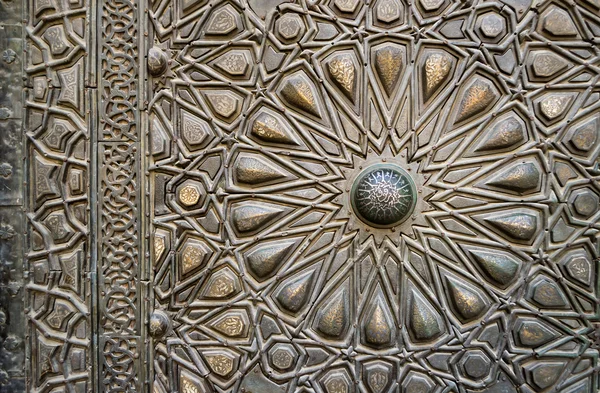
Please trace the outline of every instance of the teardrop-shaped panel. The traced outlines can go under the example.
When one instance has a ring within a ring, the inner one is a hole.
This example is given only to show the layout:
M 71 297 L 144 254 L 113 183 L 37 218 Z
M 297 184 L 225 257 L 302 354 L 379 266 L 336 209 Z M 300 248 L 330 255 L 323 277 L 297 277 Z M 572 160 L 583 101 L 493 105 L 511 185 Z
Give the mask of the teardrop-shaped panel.
M 387 43 L 376 48 L 374 52 L 374 67 L 384 89 L 388 96 L 391 96 L 395 89 L 399 81 L 401 75 L 404 69 L 404 48 L 397 44 Z
M 269 110 L 263 108 L 257 116 L 255 117 L 250 130 L 250 134 L 262 142 L 284 144 L 297 146 L 298 144 L 291 131 L 291 128 L 287 122 L 280 115 L 273 113 Z
M 446 280 L 448 291 L 448 296 L 455 314 L 461 322 L 465 323 L 473 320 L 483 315 L 487 309 L 489 301 L 486 295 L 479 289 L 462 279 L 446 276 Z
M 543 308 L 554 309 L 565 309 L 569 308 L 569 302 L 564 292 L 560 286 L 555 280 L 543 275 L 541 275 L 532 280 L 528 287 L 529 296 L 536 305 Z
M 543 95 L 535 101 L 539 113 L 541 114 L 540 119 L 541 120 L 548 125 L 552 124 L 563 118 L 567 114 L 568 110 L 578 94 L 575 92 L 563 92 L 551 91 Z
M 372 305 L 363 316 L 364 341 L 366 345 L 377 347 L 383 347 L 391 345 L 395 335 L 395 328 L 392 314 L 387 301 L 380 285 L 378 283 L 373 294 L 368 301 Z
M 280 91 L 280 93 L 284 101 L 293 108 L 306 112 L 319 118 L 321 117 L 316 97 L 316 92 L 313 84 L 306 76 L 301 73 L 297 73 L 285 79 L 283 86 Z
M 571 152 L 579 156 L 585 156 L 594 151 L 597 146 L 600 139 L 600 114 L 599 114 L 591 118 L 585 118 L 570 127 L 568 132 L 565 136 L 563 140 L 568 141 L 566 145 Z
M 421 292 L 416 288 L 414 284 L 409 283 L 409 287 L 407 303 L 407 313 L 408 331 L 412 341 L 417 342 L 425 342 L 433 340 L 439 337 L 445 330 L 442 317 Z
M 256 154 L 240 153 L 236 159 L 234 165 L 234 173 L 235 181 L 238 183 L 253 185 L 258 185 L 266 183 L 272 183 L 278 180 L 283 180 L 289 177 L 289 173 L 278 165 L 263 156 Z
M 423 98 L 423 102 L 427 102 L 433 96 L 440 91 L 442 87 L 446 84 L 451 75 L 455 60 L 453 56 L 442 50 L 436 50 L 438 49 L 425 52 L 421 66 L 421 71 Z
M 257 280 L 263 280 L 271 275 L 280 267 L 283 262 L 289 255 L 298 241 L 291 239 L 293 240 L 279 240 L 266 242 L 246 254 L 246 261 L 250 272 Z
M 530 52 L 529 60 L 533 78 L 538 78 L 542 81 L 557 75 L 559 72 L 564 71 L 573 65 L 563 57 L 549 50 L 538 50 Z
M 474 150 L 476 152 L 489 152 L 506 149 L 511 147 L 515 147 L 527 139 L 527 134 L 523 120 L 515 113 L 512 112 L 507 115 L 501 117 L 489 126 L 485 132 L 483 139 L 479 141 Z
M 310 292 L 315 273 L 315 269 L 313 269 L 306 272 L 283 281 L 280 285 L 275 295 L 275 297 L 278 303 L 283 310 L 293 314 L 296 314 L 303 309 L 310 297 Z
M 534 161 L 530 161 L 526 162 L 519 162 L 505 168 L 485 182 L 486 185 L 497 187 L 520 193 L 534 192 L 540 188 L 541 174 L 538 164 Z
M 365 327 L 365 338 L 367 343 L 376 346 L 380 346 L 390 344 L 392 336 L 391 331 L 391 327 L 386 319 L 386 313 L 384 310 L 384 306 L 381 302 L 377 302 L 372 314 Z
M 515 324 L 514 335 L 520 345 L 531 348 L 537 347 L 547 343 L 561 335 L 553 328 L 542 321 L 528 318 L 520 318 Z
M 317 314 L 315 326 L 317 332 L 327 338 L 338 339 L 344 335 L 348 329 L 350 317 L 349 290 L 349 282 L 348 280 L 322 303 L 318 307 L 319 311 Z
M 537 232 L 538 220 L 537 215 L 530 213 L 530 210 L 515 210 L 506 214 L 493 214 L 484 218 L 484 220 L 504 234 L 505 234 L 511 238 L 528 241 L 533 239 Z
M 327 62 L 327 70 L 330 77 L 336 86 L 341 90 L 344 95 L 354 103 L 356 98 L 356 94 L 357 77 L 355 64 L 351 55 L 347 53 L 336 55 Z
M 455 123 L 459 123 L 477 116 L 478 117 L 486 113 L 492 105 L 499 97 L 499 93 L 494 83 L 480 75 L 475 75 L 467 84 L 459 101 L 460 102 L 457 117 Z
M 480 249 L 470 249 L 469 251 L 473 258 L 481 268 L 488 279 L 502 287 L 505 287 L 511 284 L 515 279 L 521 263 L 505 253 L 501 253 L 494 251 L 484 251 Z
M 268 224 L 281 215 L 285 210 L 281 207 L 273 204 L 265 203 L 243 202 L 232 207 L 232 222 L 235 229 L 241 233 L 246 233 L 255 231 Z

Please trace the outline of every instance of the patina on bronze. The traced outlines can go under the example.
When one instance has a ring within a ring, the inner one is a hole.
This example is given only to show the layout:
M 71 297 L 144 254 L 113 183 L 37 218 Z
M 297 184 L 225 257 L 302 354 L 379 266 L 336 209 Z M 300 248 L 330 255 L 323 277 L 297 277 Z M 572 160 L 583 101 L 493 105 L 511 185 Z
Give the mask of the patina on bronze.
M 414 183 L 410 175 L 399 166 L 391 164 L 378 164 L 366 168 L 355 180 L 352 187 L 351 198 L 352 207 L 357 216 L 368 225 L 383 228 L 393 227 L 403 222 L 413 211 L 417 197 Z
M 600 386 L 600 309 L 598 272 L 600 257 L 600 1 L 580 0 L 0 0 L 0 351 L 0 391 L 21 392 L 360 393 L 598 393 Z

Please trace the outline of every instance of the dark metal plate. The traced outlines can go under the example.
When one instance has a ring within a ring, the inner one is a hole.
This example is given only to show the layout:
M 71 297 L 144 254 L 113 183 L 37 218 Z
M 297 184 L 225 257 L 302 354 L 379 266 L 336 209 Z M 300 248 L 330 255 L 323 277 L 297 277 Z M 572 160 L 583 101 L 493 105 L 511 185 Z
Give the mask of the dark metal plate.
M 0 91 L 0 254 L 4 273 L 0 285 L 0 305 L 9 322 L 0 319 L 0 386 L 6 390 L 86 392 L 96 391 L 211 392 L 461 392 L 535 392 L 594 393 L 598 391 L 599 320 L 600 112 L 600 5 L 599 1 L 301 0 L 167 0 L 145 1 L 32 0 L 26 4 L 0 0 L 0 73 L 7 78 Z M 25 87 L 25 111 L 21 107 L 21 80 Z

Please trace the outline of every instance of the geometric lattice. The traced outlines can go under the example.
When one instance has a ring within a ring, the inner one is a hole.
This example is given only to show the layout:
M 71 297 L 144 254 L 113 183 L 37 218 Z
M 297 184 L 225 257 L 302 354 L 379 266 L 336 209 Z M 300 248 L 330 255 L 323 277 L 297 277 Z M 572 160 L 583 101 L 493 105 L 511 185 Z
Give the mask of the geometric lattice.
M 55 390 L 83 393 L 94 387 L 91 374 L 93 333 L 90 273 L 93 269 L 91 258 L 92 246 L 90 240 L 90 180 L 91 160 L 89 124 L 93 117 L 89 99 L 90 67 L 87 61 L 90 33 L 86 20 L 86 11 L 91 5 L 84 0 L 66 2 L 38 1 L 22 2 L 25 44 L 18 57 L 22 57 L 25 76 L 17 86 L 25 89 L 24 95 L 26 114 L 19 137 L 26 141 L 25 163 L 26 215 L 23 226 L 27 241 L 27 259 L 24 276 L 26 280 L 25 307 L 27 330 L 17 327 L 25 332 L 26 340 L 21 351 L 26 353 L 26 388 L 13 390 L 37 392 Z M 8 322 L 15 325 L 18 319 L 11 317 Z M 0 15 L 6 10 L 1 6 Z
M 210 1 L 153 2 L 150 15 L 153 27 L 151 73 L 149 164 L 152 198 L 151 227 L 154 304 L 164 326 L 154 340 L 154 388 L 158 391 L 243 391 L 249 389 L 322 392 L 452 391 L 593 392 L 597 389 L 598 254 L 600 121 L 598 52 L 600 4 L 592 1 L 564 2 L 381 0 L 368 3 L 351 0 L 281 2 Z M 383 163 L 399 165 L 411 176 L 418 196 L 413 214 L 392 229 L 369 226 L 355 216 L 350 198 L 353 182 L 364 168 Z
M 0 0 L 0 231 L 0 385 L 11 391 L 88 393 L 93 391 L 216 392 L 423 392 L 594 393 L 600 389 L 599 231 L 600 227 L 600 2 L 596 0 L 179 0 L 33 0 L 26 2 Z

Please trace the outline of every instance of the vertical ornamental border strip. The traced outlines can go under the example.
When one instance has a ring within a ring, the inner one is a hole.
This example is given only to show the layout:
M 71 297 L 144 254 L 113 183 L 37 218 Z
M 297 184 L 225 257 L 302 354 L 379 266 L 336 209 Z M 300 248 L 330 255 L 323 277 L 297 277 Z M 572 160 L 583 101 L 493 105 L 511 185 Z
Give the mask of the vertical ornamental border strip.
M 0 363 L 0 385 L 2 390 L 18 393 L 25 390 L 25 355 L 23 350 L 25 335 L 24 295 L 23 258 L 24 227 L 23 223 L 24 195 L 24 176 L 22 168 L 24 151 L 22 136 L 23 112 L 23 93 L 21 89 L 23 70 L 23 44 L 22 7 L 18 2 L 0 4 L 0 82 L 0 157 L 0 352 L 2 356 Z
M 95 11 L 90 6 L 90 0 L 78 0 L 58 3 L 41 0 L 19 2 L 23 8 L 24 62 L 23 94 L 25 103 L 23 130 L 25 194 L 23 232 L 25 236 L 24 297 L 26 323 L 25 336 L 26 391 L 39 392 L 52 389 L 81 393 L 95 391 L 93 366 L 94 358 L 91 278 L 94 264 L 92 257 L 90 209 L 94 195 L 90 192 L 91 146 L 90 129 L 96 109 L 91 98 L 95 89 L 95 64 L 89 61 L 90 50 L 95 40 Z M 5 14 L 5 5 L 0 5 L 0 20 Z M 13 386 L 12 392 L 21 391 L 19 387 Z M 13 87 L 22 85 L 6 81 Z
M 140 207 L 140 160 L 138 104 L 139 100 L 138 64 L 139 40 L 138 15 L 139 3 L 126 0 L 104 0 L 99 3 L 101 39 L 99 65 L 99 84 L 98 171 L 98 238 L 97 246 L 98 264 L 99 338 L 100 391 L 140 391 L 143 378 L 140 369 L 142 326 L 140 272 L 141 238 L 139 217 Z

